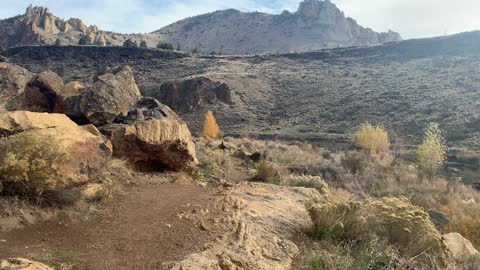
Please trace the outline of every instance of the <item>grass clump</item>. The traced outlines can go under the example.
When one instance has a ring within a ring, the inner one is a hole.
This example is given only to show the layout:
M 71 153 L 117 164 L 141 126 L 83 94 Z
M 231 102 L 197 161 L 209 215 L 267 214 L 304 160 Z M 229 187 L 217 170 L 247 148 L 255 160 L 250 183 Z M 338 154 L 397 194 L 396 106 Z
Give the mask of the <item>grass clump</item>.
M 6 139 L 1 147 L 0 166 L 0 183 L 6 193 L 13 193 L 10 195 L 42 195 L 45 191 L 52 190 L 64 184 L 64 180 L 57 168 L 68 161 L 68 152 L 63 148 L 58 140 L 52 136 L 40 136 L 29 132 L 25 132 L 10 137 Z

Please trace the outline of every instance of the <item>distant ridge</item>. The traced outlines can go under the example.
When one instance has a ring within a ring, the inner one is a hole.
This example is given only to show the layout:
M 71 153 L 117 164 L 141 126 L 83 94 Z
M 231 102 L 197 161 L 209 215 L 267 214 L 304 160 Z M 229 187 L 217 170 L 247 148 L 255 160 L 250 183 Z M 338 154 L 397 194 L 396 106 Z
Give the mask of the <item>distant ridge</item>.
M 122 45 L 125 40 L 131 39 L 139 43 L 144 39 L 149 47 L 155 47 L 160 42 L 171 43 L 176 48 L 186 51 L 191 51 L 195 50 L 205 54 L 244 54 L 274 52 L 308 51 L 327 48 L 372 45 L 401 40 L 400 34 L 392 31 L 385 33 L 378 33 L 370 29 L 361 26 L 353 19 L 348 17 L 332 3 L 328 0 L 306 0 L 300 3 L 298 10 L 294 13 L 285 11 L 278 15 L 272 15 L 258 12 L 246 13 L 231 9 L 201 15 L 185 19 L 162 28 L 150 34 L 121 34 L 103 31 L 95 26 L 88 26 L 80 19 L 63 20 L 52 14 L 48 8 L 29 6 L 24 14 L 0 21 L 0 51 L 12 47 L 43 44 L 54 44 L 58 42 L 63 45 L 77 45 L 82 37 L 87 44 L 102 46 L 113 45 Z

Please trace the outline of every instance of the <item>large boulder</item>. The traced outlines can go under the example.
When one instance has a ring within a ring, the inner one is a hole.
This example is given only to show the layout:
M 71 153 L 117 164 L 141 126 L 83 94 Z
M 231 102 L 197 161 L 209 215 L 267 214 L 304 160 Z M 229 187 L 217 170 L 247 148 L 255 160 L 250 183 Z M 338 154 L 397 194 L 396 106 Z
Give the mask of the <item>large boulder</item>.
M 450 253 L 455 259 L 459 259 L 470 256 L 475 255 L 479 256 L 480 254 L 478 250 L 476 250 L 472 243 L 468 240 L 458 233 L 448 233 L 450 234 L 443 235 L 443 241 L 450 252 Z
M 96 77 L 96 81 L 90 86 L 81 92 L 80 102 L 79 107 L 80 111 L 89 122 L 97 126 L 112 123 L 117 117 L 126 115 L 136 104 L 141 95 L 137 85 L 135 81 L 132 69 L 128 66 L 123 66 L 113 69 L 111 73 L 107 73 Z M 67 115 L 73 112 L 66 111 Z
M 24 134 L 28 134 L 46 140 L 53 138 L 59 145 L 59 149 L 63 149 L 67 154 L 68 158 L 61 164 L 55 167 L 56 174 L 62 176 L 63 184 L 58 188 L 65 188 L 82 184 L 87 182 L 98 174 L 109 160 L 112 153 L 112 146 L 108 139 L 103 136 L 93 125 L 79 126 L 71 120 L 66 115 L 58 114 L 39 113 L 23 111 L 17 111 L 8 113 L 0 114 L 0 134 L 7 136 L 3 139 L 5 143 Z
M 64 86 L 63 79 L 59 75 L 52 71 L 44 71 L 35 76 L 27 85 L 22 96 L 21 101 L 22 105 L 22 109 L 30 111 L 41 112 L 52 112 L 54 108 L 57 98 L 61 93 Z
M 231 89 L 227 84 L 204 77 L 199 77 L 195 78 L 162 83 L 159 93 L 155 97 L 178 113 L 190 113 L 195 111 L 203 105 L 207 104 L 211 104 L 217 101 L 220 101 L 226 103 L 232 103 L 231 94 Z
M 31 79 L 35 75 L 24 68 L 13 64 L 0 62 L 0 113 L 9 110 L 13 110 L 17 109 L 18 105 L 18 100 L 19 96 L 23 93 L 25 88 L 27 84 Z
M 31 261 L 27 259 L 21 258 L 12 258 L 8 259 L 2 260 L 0 262 L 0 270 L 53 270 L 53 268 L 47 266 L 47 265 L 37 262 Z
M 100 129 L 112 142 L 115 156 L 122 158 L 127 158 L 134 163 L 141 163 L 149 166 L 154 170 L 160 170 L 165 169 L 177 171 L 190 169 L 196 162 L 195 146 L 192 140 L 190 131 L 185 123 L 177 118 L 165 118 L 159 119 L 153 119 L 140 121 L 130 124 L 112 124 L 101 127 Z

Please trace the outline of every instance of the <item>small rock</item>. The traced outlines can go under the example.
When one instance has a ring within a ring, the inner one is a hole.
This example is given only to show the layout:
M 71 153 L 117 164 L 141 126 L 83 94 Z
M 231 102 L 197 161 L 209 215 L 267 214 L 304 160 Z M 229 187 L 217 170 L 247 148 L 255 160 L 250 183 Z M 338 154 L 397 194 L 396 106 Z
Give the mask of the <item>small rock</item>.
M 250 155 L 250 159 L 254 162 L 259 162 L 262 158 L 263 157 L 262 153 L 261 153 L 257 151 L 257 152 L 254 153 Z
M 446 214 L 439 211 L 431 210 L 429 210 L 428 213 L 430 219 L 435 226 L 440 227 L 447 225 L 450 223 L 450 219 L 449 218 Z

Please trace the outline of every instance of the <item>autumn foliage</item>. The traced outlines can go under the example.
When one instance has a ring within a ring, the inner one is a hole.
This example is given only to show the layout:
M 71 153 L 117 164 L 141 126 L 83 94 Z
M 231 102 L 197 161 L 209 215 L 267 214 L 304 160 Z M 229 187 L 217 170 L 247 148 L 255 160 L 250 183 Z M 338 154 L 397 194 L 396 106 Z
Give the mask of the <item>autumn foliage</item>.
M 221 133 L 220 129 L 211 111 L 208 111 L 206 115 L 206 117 L 204 127 L 203 135 L 206 137 L 212 138 L 216 138 L 220 137 Z
M 438 124 L 436 123 L 429 123 L 425 132 L 424 140 L 421 145 L 419 145 L 417 151 L 419 166 L 428 177 L 433 177 L 437 173 L 439 169 L 443 167 L 446 161 L 447 157 L 447 149 L 444 138 Z
M 389 151 L 390 147 L 390 143 L 387 132 L 383 126 L 379 125 L 374 126 L 367 122 L 361 125 L 358 130 L 356 136 L 356 143 L 365 150 L 371 154 L 377 154 L 384 155 Z

